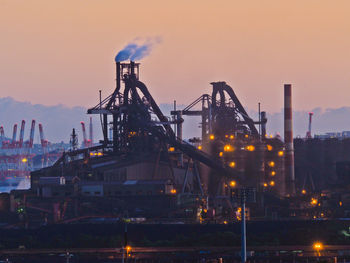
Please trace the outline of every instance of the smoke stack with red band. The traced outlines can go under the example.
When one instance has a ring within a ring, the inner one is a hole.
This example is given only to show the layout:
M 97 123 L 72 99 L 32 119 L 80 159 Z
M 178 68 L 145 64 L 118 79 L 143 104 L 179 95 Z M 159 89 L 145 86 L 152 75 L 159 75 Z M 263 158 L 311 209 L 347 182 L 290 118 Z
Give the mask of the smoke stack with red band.
M 286 194 L 290 196 L 295 195 L 295 185 L 294 162 L 294 155 L 293 134 L 292 111 L 292 88 L 291 84 L 285 84 L 284 87 L 284 136 L 286 153 L 285 156 L 285 164 L 286 186 Z

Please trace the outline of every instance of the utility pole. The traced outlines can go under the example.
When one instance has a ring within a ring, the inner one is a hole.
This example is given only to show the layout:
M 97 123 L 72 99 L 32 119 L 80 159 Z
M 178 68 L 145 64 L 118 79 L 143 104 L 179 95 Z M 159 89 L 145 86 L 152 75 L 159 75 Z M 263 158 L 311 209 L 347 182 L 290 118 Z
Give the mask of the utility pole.
M 246 220 L 245 211 L 246 193 L 246 189 L 242 189 L 241 194 L 241 261 L 242 263 L 246 263 Z
M 236 190 L 238 194 L 239 195 L 235 195 L 237 199 L 236 198 L 236 202 L 240 201 L 241 207 L 241 263 L 246 263 L 247 258 L 246 247 L 246 202 L 255 203 L 256 201 L 256 189 L 254 188 L 241 188 Z

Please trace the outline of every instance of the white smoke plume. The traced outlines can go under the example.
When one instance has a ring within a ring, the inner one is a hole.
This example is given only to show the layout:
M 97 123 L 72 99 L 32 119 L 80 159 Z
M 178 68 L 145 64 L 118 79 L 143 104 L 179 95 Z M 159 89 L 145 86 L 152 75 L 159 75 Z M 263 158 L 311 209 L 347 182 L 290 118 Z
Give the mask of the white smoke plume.
M 121 51 L 120 50 L 115 58 L 116 63 L 117 62 L 121 62 L 129 59 L 133 61 L 138 60 L 140 60 L 150 54 L 151 51 L 153 47 L 161 42 L 161 39 L 158 37 L 153 37 L 155 38 L 151 38 L 143 39 L 137 38 L 127 45 Z

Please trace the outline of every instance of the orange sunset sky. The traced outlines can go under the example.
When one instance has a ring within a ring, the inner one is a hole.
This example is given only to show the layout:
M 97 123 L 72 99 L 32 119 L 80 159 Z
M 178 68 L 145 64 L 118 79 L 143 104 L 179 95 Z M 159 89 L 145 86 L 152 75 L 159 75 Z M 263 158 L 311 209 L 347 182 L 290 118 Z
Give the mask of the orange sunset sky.
M 169 103 L 176 99 L 179 103 L 188 104 L 204 93 L 210 92 L 210 81 L 224 80 L 231 85 L 242 102 L 249 109 L 257 109 L 257 103 L 261 101 L 263 109 L 272 112 L 279 111 L 283 106 L 283 83 L 293 83 L 295 109 L 309 110 L 315 107 L 332 108 L 350 105 L 350 0 L 298 0 L 288 1 L 278 0 L 226 1 L 186 0 L 166 1 L 68 0 L 0 0 L 0 97 L 11 96 L 17 100 L 48 105 L 64 104 L 68 106 L 94 106 L 97 102 L 99 88 L 105 97 L 113 91 L 115 75 L 114 57 L 120 49 L 135 38 L 160 37 L 163 41 L 153 49 L 151 54 L 142 60 L 141 77 L 158 103 Z

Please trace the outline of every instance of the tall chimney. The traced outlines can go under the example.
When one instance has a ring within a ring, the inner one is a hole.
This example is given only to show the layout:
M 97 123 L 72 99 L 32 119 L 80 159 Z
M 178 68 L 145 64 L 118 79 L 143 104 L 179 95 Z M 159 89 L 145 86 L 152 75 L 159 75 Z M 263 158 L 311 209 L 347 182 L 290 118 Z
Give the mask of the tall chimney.
M 294 157 L 293 134 L 292 111 L 292 88 L 291 84 L 285 84 L 284 87 L 284 130 L 285 150 L 286 148 L 285 157 L 285 164 L 286 186 L 286 195 L 292 196 L 295 195 L 295 185 L 294 162 Z
M 264 140 L 266 136 L 266 122 L 267 124 L 266 112 L 264 111 L 263 110 L 260 114 L 261 126 L 261 136 Z
M 116 62 L 116 88 L 118 93 L 120 91 L 121 81 L 121 73 L 120 62 Z

